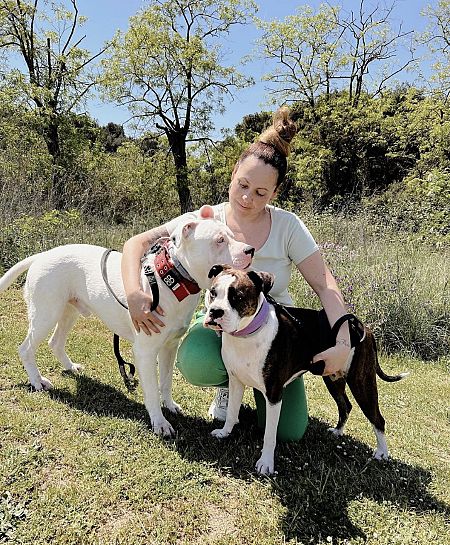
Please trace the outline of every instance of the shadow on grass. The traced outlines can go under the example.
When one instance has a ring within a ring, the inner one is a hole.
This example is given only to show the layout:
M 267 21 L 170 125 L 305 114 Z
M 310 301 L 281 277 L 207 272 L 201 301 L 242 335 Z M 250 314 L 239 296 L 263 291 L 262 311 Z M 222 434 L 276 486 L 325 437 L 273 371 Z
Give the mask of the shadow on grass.
M 422 514 L 434 512 L 450 517 L 450 506 L 439 501 L 426 490 L 433 477 L 428 470 L 396 460 L 381 462 L 372 459 L 372 450 L 366 445 L 348 436 L 336 438 L 327 431 L 328 426 L 314 418 L 310 418 L 307 430 L 301 441 L 294 443 L 279 443 L 276 452 L 276 476 L 268 479 L 275 493 L 287 510 L 282 529 L 287 540 L 295 538 L 308 543 L 315 543 L 329 536 L 343 539 L 366 538 L 364 532 L 352 523 L 348 511 L 352 501 L 368 499 L 393 509 L 410 510 Z M 263 432 L 256 426 L 256 411 L 244 405 L 240 413 L 240 423 L 229 438 L 220 441 L 209 434 L 219 423 L 184 415 L 165 414 L 176 430 L 176 436 L 166 442 L 188 461 L 206 462 L 222 474 L 249 482 L 259 478 L 253 469 L 262 447 Z M 75 395 L 65 390 L 54 389 L 49 393 L 53 399 L 88 413 L 149 422 L 145 407 L 117 389 L 82 375 L 75 377 L 78 387 Z

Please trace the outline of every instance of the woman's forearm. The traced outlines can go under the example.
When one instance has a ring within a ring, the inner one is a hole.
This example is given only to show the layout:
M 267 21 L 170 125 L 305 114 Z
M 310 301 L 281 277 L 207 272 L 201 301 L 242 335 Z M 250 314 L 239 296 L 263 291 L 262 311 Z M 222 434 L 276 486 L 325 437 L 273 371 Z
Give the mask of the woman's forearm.
M 127 298 L 133 293 L 141 290 L 140 280 L 141 258 L 159 238 L 169 236 L 166 226 L 163 225 L 132 237 L 126 241 L 123 247 L 123 252 L 121 266 L 122 278 Z
M 326 266 L 320 253 L 316 252 L 297 266 L 309 284 L 318 296 L 325 311 L 331 327 L 341 316 L 347 313 L 345 302 L 334 277 Z M 350 348 L 350 341 L 348 323 L 345 321 L 339 330 L 337 337 L 337 344 L 342 343 Z

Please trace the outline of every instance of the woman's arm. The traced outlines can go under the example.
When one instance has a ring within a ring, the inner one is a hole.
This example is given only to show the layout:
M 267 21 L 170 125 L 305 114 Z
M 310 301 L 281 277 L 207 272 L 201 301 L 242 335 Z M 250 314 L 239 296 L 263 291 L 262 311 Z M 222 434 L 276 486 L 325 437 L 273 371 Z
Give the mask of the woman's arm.
M 298 269 L 308 283 L 318 296 L 326 313 L 331 326 L 342 316 L 347 313 L 343 297 L 333 276 L 326 265 L 319 251 L 316 251 L 297 265 Z M 324 375 L 340 375 L 345 366 L 351 350 L 349 329 L 346 321 L 341 327 L 337 335 L 336 345 L 316 355 L 313 359 L 314 361 L 325 360 L 325 368 Z
M 138 333 L 141 329 L 148 335 L 160 332 L 159 327 L 164 327 L 164 324 L 157 315 L 164 316 L 163 309 L 158 305 L 153 314 L 150 310 L 153 300 L 151 296 L 142 290 L 140 279 L 141 263 L 141 258 L 145 253 L 159 238 L 169 236 L 167 227 L 163 225 L 132 237 L 124 243 L 121 266 L 122 276 L 130 314 L 134 327 Z

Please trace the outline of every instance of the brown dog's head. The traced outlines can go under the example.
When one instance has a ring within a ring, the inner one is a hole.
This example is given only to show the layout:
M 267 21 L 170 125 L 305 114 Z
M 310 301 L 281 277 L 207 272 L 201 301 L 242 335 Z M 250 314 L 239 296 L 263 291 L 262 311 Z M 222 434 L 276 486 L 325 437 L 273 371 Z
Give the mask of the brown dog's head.
M 231 333 L 239 328 L 243 319 L 250 318 L 256 313 L 262 297 L 269 292 L 273 285 L 274 277 L 271 273 L 250 271 L 246 272 L 224 265 L 214 265 L 209 272 L 209 277 L 213 279 L 211 286 L 205 297 L 207 311 L 204 321 L 206 327 Z

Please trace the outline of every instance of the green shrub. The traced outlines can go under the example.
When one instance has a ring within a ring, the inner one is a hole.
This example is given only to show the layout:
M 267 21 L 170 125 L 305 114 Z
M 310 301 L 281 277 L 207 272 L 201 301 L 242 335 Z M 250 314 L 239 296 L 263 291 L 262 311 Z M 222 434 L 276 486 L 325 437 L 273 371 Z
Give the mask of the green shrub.
M 79 212 L 75 210 L 61 212 L 52 210 L 39 216 L 24 215 L 14 220 L 8 225 L 1 228 L 0 233 L 0 270 L 6 270 L 19 261 L 32 254 L 46 250 L 53 246 L 68 243 L 73 237 L 73 233 L 80 230 L 83 220 Z M 57 240 L 57 244 L 53 244 Z
M 349 309 L 372 328 L 384 351 L 389 353 L 404 352 L 430 361 L 450 353 L 450 259 L 447 251 L 439 251 L 388 231 L 380 235 L 381 226 L 372 224 L 362 215 L 352 218 L 325 216 L 306 217 L 305 221 L 320 242 L 323 255 L 338 282 Z M 300 276 L 296 275 L 293 286 L 297 304 L 301 306 L 318 306 L 320 302 Z

